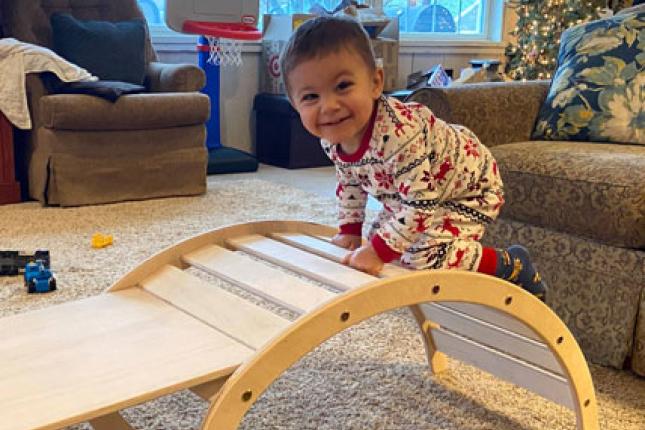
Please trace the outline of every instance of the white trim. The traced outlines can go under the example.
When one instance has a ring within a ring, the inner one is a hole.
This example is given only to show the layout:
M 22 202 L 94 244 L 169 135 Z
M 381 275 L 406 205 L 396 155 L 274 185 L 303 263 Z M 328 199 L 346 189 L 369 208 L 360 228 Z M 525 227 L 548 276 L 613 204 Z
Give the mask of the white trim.
M 399 54 L 425 54 L 429 53 L 436 54 L 466 54 L 475 52 L 480 53 L 500 54 L 504 52 L 505 43 L 479 40 L 429 40 L 425 41 L 413 40 L 400 40 Z
M 475 52 L 479 53 L 496 54 L 504 53 L 505 43 L 498 42 L 465 40 L 429 40 L 425 41 L 415 40 L 401 40 L 399 48 L 400 54 L 426 54 L 430 52 L 433 54 L 466 54 Z M 157 52 L 195 52 L 195 47 L 197 43 L 197 37 L 186 35 L 167 35 L 153 37 L 153 44 Z M 243 53 L 258 53 L 262 51 L 262 46 L 261 42 L 244 42 L 243 47 Z

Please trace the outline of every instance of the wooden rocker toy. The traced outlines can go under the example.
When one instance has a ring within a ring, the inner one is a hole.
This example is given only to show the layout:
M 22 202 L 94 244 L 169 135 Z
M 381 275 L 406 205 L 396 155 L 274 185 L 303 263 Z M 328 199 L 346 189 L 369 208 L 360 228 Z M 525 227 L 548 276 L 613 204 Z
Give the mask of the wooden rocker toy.
M 409 307 L 419 325 L 433 373 L 444 370 L 447 355 L 473 365 L 575 411 L 578 429 L 598 430 L 597 406 L 590 373 L 580 348 L 563 322 L 544 303 L 510 283 L 487 275 L 461 271 L 413 271 L 387 264 L 380 279 L 339 264 L 345 250 L 330 244 L 335 228 L 300 221 L 265 221 L 228 226 L 185 240 L 152 256 L 98 296 L 0 319 L 0 430 L 55 429 L 87 421 L 97 430 L 132 429 L 118 411 L 187 388 L 211 402 L 202 429 L 235 430 L 246 412 L 274 380 L 307 353 L 332 336 L 372 316 L 401 307 Z M 237 286 L 252 296 L 299 314 L 293 322 L 206 280 L 201 271 Z

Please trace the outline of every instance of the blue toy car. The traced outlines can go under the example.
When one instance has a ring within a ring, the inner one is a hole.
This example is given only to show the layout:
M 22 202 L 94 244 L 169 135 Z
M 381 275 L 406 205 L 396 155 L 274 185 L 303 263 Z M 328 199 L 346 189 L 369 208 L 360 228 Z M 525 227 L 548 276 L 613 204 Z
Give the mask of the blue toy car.
M 50 269 L 46 268 L 44 263 L 41 259 L 34 262 L 29 262 L 25 267 L 24 280 L 29 294 L 30 293 L 41 293 L 50 292 L 56 290 L 56 279 Z

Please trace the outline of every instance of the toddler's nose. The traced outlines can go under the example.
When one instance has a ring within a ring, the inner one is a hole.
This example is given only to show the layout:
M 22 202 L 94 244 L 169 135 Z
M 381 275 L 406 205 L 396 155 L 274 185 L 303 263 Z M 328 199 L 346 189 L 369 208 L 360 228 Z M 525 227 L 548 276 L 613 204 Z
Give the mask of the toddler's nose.
M 323 102 L 322 104 L 323 112 L 332 112 L 338 109 L 340 105 L 337 97 L 333 96 L 328 96 L 323 98 Z

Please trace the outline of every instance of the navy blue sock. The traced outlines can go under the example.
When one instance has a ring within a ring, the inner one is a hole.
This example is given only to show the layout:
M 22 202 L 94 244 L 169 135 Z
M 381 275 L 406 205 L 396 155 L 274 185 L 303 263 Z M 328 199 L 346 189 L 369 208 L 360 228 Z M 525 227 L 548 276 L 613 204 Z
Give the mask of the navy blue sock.
M 523 288 L 540 299 L 544 301 L 548 288 L 545 282 L 544 282 L 532 263 L 527 249 L 520 245 L 513 245 L 505 250 L 501 249 L 497 249 L 497 264 L 495 276 L 509 281 Z

